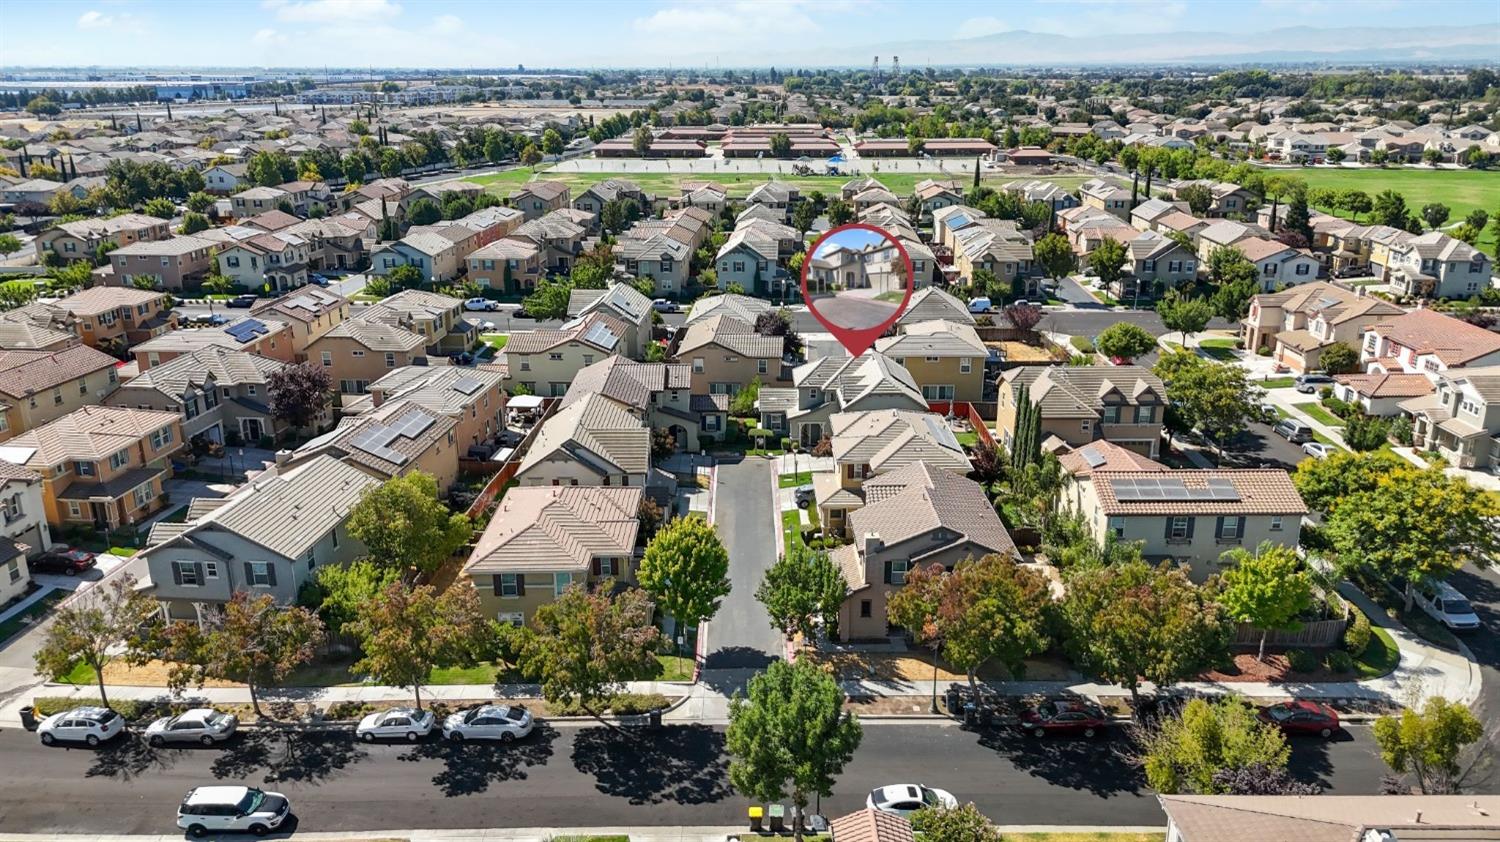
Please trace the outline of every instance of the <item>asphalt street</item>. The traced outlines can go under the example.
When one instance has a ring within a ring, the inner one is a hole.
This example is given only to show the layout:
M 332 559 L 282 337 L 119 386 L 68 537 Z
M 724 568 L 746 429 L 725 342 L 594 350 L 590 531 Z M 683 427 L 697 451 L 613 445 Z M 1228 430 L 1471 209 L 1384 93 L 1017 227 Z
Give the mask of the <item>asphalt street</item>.
M 717 468 L 717 485 L 715 493 L 715 522 L 729 552 L 731 591 L 707 627 L 707 646 L 704 671 L 758 670 L 783 653 L 783 639 L 769 624 L 764 608 L 753 596 L 765 572 L 776 560 L 776 545 L 773 530 L 779 528 L 779 515 L 773 508 L 770 463 L 762 459 L 747 459 L 740 461 L 721 461 Z
M 830 324 L 847 329 L 868 329 L 882 324 L 892 318 L 899 306 L 899 302 L 895 303 L 880 301 L 866 295 L 850 294 L 837 294 L 816 299 L 808 305 Z
M 1500 751 L 1500 635 L 1500 588 L 1500 574 L 1492 567 L 1478 568 L 1469 564 L 1452 575 L 1448 581 L 1469 599 L 1484 627 L 1476 633 L 1465 634 L 1461 640 L 1471 651 L 1480 668 L 1482 683 L 1481 694 L 1472 709 L 1485 725 L 1492 767 L 1495 753 Z M 1490 768 L 1483 783 L 1495 785 L 1494 770 Z
M 748 801 L 729 789 L 722 728 L 677 725 L 658 732 L 617 732 L 597 725 L 542 727 L 527 739 L 509 746 L 472 744 L 364 745 L 347 733 L 245 733 L 221 747 L 150 749 L 132 735 L 100 748 L 46 748 L 25 731 L 0 732 L 0 753 L 12 773 L 0 793 L 0 827 L 12 832 L 91 833 L 158 833 L 171 831 L 177 805 L 188 789 L 203 785 L 244 783 L 288 794 L 302 831 L 494 827 L 592 827 L 652 825 L 728 825 L 743 822 Z M 1037 741 L 1008 731 L 977 733 L 941 724 L 866 725 L 863 743 L 821 811 L 832 816 L 860 809 L 869 790 L 885 784 L 918 782 L 950 790 L 1001 824 L 1154 825 L 1164 821 L 1153 795 L 1145 788 L 1125 739 Z M 1299 775 L 1343 794 L 1375 793 L 1383 768 L 1365 728 L 1358 727 L 1336 741 L 1295 740 L 1293 766 Z

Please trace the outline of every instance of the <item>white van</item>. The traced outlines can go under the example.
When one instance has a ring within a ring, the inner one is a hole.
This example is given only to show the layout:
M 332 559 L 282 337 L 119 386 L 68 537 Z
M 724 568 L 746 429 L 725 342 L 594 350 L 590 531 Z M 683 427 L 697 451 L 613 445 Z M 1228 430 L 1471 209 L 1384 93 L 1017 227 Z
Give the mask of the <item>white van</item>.
M 993 306 L 990 297 L 976 297 L 970 299 L 968 303 L 968 309 L 970 313 L 987 313 L 992 312 Z
M 1463 595 L 1445 581 L 1421 584 L 1415 589 L 1414 600 L 1423 611 L 1452 631 L 1473 631 L 1479 629 L 1481 623 L 1471 604 Z

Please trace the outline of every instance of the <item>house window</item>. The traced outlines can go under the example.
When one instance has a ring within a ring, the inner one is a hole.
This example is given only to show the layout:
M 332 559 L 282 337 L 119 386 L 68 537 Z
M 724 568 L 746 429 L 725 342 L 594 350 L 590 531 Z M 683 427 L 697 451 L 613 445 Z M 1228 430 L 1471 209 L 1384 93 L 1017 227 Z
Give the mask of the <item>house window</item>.
M 6 524 L 12 523 L 20 518 L 24 513 L 22 510 L 20 494 L 14 494 L 0 502 L 0 511 L 3 511 L 4 520 Z
M 1299 276 L 1307 276 L 1310 272 L 1310 266 L 1305 263 L 1299 263 L 1296 267 L 1295 274 Z
M 323 351 L 321 354 L 321 359 L 323 367 L 332 367 L 332 354 L 328 351 Z
M 249 576 L 249 584 L 254 587 L 272 587 L 272 575 L 269 562 L 247 562 L 247 569 Z
M 60 386 L 53 389 L 53 399 L 54 405 L 61 405 L 64 400 Z
M 353 358 L 362 358 L 365 356 L 365 352 L 362 350 L 355 350 L 350 353 Z
M 904 586 L 910 566 L 909 560 L 895 560 L 890 562 L 890 569 L 889 584 L 900 586 Z
M 1123 538 L 1125 531 L 1125 517 L 1113 516 L 1108 519 L 1108 528 L 1116 538 Z
M 521 595 L 521 586 L 519 583 L 519 576 L 522 574 L 500 574 L 500 595 L 503 597 L 517 597 Z
M 385 363 L 387 368 L 394 368 L 396 365 L 396 358 L 394 352 L 386 352 L 385 357 Z
M 204 574 L 205 578 L 210 580 L 218 578 L 218 563 L 214 561 L 204 562 Z
M 12 558 L 6 565 L 8 578 L 10 583 L 18 582 L 21 577 L 18 560 Z
M 198 568 L 196 562 L 184 561 L 173 561 L 174 577 L 180 586 L 189 587 L 199 587 L 204 584 L 198 577 Z
M 972 358 L 960 358 L 960 374 L 968 374 L 972 372 Z
M 570 573 L 554 573 L 554 596 L 561 596 L 564 592 L 572 583 L 572 577 Z
M 1147 424 L 1154 423 L 1154 405 L 1140 405 L 1135 408 L 1135 424 Z
M 152 433 L 151 442 L 154 449 L 160 449 L 173 442 L 173 433 L 171 427 L 164 427 Z
M 92 477 L 96 475 L 96 465 L 92 462 L 75 462 L 74 467 L 79 476 L 83 476 Z
M 732 271 L 736 273 L 743 273 L 745 270 L 743 261 L 734 261 L 732 265 Z
M 1282 531 L 1283 527 L 1283 515 L 1273 515 L 1271 518 L 1270 527 L 1270 531 Z
M 598 562 L 599 575 L 605 577 L 611 577 L 617 575 L 616 560 L 612 558 L 600 558 Z
M 129 454 L 128 450 L 122 450 L 111 455 L 109 459 L 110 466 L 112 470 L 118 470 L 128 464 L 129 460 Z
M 763 375 L 768 373 L 768 361 L 764 359 L 757 360 L 757 373 Z
M 68 505 L 70 517 L 75 518 L 81 517 L 81 508 L 79 503 L 75 501 L 69 501 Z
M 1185 540 L 1189 538 L 1189 529 L 1190 519 L 1185 516 L 1174 516 L 1170 518 L 1169 537 L 1172 540 Z
M 549 360 L 554 361 L 560 361 L 563 359 L 563 355 L 560 353 L 549 353 Z
M 866 599 L 860 601 L 859 616 L 862 618 L 870 618 L 872 615 L 872 600 Z
M 1219 539 L 1227 541 L 1236 541 L 1240 539 L 1240 519 L 1236 517 L 1225 517 L 1220 519 L 1219 524 Z
M 700 357 L 695 357 L 692 361 L 692 370 L 694 374 L 702 374 L 704 371 L 704 358 Z
M 133 490 L 132 496 L 137 508 L 140 508 L 145 506 L 155 499 L 156 495 L 155 489 L 150 483 L 146 483 Z
M 955 393 L 955 387 L 950 384 L 939 384 L 935 385 L 928 385 L 922 387 L 923 396 L 925 400 L 932 401 L 953 400 Z
M 1112 424 L 1120 422 L 1120 407 L 1117 405 L 1106 405 L 1102 411 L 1102 422 Z

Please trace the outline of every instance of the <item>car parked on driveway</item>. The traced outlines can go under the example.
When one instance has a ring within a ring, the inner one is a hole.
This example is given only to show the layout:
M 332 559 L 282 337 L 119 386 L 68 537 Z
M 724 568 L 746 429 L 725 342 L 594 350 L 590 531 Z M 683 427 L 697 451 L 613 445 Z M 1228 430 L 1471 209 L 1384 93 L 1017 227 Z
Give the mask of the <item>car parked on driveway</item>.
M 1260 721 L 1274 725 L 1289 735 L 1301 735 L 1314 734 L 1327 739 L 1340 729 L 1340 724 L 1338 714 L 1327 706 L 1317 702 L 1306 700 L 1294 700 L 1271 705 L 1261 709 L 1258 714 Z
M 1049 735 L 1080 735 L 1091 739 L 1103 732 L 1110 721 L 1102 709 L 1094 705 L 1075 699 L 1052 699 L 1040 703 L 1022 712 L 1019 716 L 1019 723 L 1023 730 L 1037 737 Z
M 205 708 L 189 709 L 180 715 L 159 718 L 151 723 L 145 731 L 146 741 L 153 746 L 161 746 L 168 742 L 193 742 L 210 745 L 227 740 L 234 735 L 238 724 L 235 716 Z
M 403 739 L 409 742 L 415 742 L 431 733 L 435 724 L 434 714 L 429 710 L 418 711 L 417 709 L 403 707 L 370 714 L 364 717 L 356 728 L 356 736 L 366 742 L 372 742 L 378 739 Z
M 952 794 L 944 790 L 928 787 L 924 785 L 899 784 L 879 787 L 873 790 L 867 798 L 867 807 L 882 812 L 904 816 L 909 816 L 919 810 L 932 807 L 953 808 L 958 807 L 958 801 Z
M 116 737 L 124 731 L 124 719 L 120 714 L 110 709 L 101 707 L 80 707 L 48 716 L 38 723 L 37 731 L 41 744 L 49 746 L 62 742 L 82 742 L 92 747 Z
M 47 572 L 52 573 L 61 573 L 67 576 L 74 576 L 95 567 L 97 563 L 96 553 L 62 544 L 54 544 L 52 548 L 27 564 L 33 573 Z
M 531 713 L 523 707 L 514 705 L 493 705 L 487 704 L 450 715 L 443 723 L 442 731 L 445 738 L 456 743 L 471 739 L 487 739 L 508 742 L 528 736 L 533 731 L 534 723 Z
M 673 314 L 681 312 L 680 306 L 677 302 L 662 298 L 657 298 L 652 301 L 652 307 L 656 312 Z
M 805 484 L 797 487 L 794 493 L 794 499 L 798 507 L 802 509 L 807 509 L 815 503 L 815 487 L 811 484 Z
M 1304 374 L 1296 377 L 1294 381 L 1296 391 L 1305 394 L 1312 394 L 1324 387 L 1331 387 L 1335 382 L 1331 376 L 1324 374 Z
M 1313 457 L 1321 459 L 1330 456 L 1336 449 L 1331 445 L 1315 441 L 1304 443 L 1302 447 L 1303 452 Z
M 281 826 L 291 814 L 290 802 L 285 795 L 242 786 L 208 786 L 196 788 L 188 792 L 178 810 L 177 825 L 195 838 L 201 838 L 211 833 L 236 832 L 248 832 L 256 836 L 263 836 Z

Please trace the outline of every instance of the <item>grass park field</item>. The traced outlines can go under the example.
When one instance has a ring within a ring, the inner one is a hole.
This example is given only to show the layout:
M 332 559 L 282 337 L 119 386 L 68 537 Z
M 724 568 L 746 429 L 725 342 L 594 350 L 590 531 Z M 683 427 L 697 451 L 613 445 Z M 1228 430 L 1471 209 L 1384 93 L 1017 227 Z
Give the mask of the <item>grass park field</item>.
M 1328 168 L 1280 169 L 1275 172 L 1305 181 L 1309 187 L 1337 190 L 1359 189 L 1373 196 L 1386 189 L 1402 194 L 1410 211 L 1418 212 L 1423 204 L 1439 202 L 1450 207 L 1449 226 L 1459 222 L 1472 210 L 1483 209 L 1493 218 L 1500 213 L 1500 171 L 1460 170 L 1438 170 L 1398 167 L 1382 168 L 1340 169 Z M 1493 227 L 1487 227 L 1478 245 L 1493 255 L 1495 251 L 1496 235 Z M 1319 209 L 1348 218 L 1347 213 L 1326 208 Z

